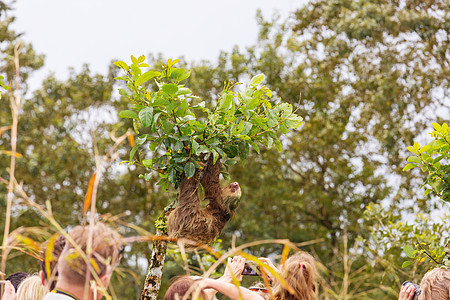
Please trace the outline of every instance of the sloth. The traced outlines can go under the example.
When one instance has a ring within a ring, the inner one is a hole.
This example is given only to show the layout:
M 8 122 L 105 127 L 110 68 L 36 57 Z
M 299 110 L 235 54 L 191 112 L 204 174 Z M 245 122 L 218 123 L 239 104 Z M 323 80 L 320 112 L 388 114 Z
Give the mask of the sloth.
M 205 200 L 209 201 L 208 205 L 204 208 L 200 208 L 200 199 L 198 195 L 199 183 L 195 176 L 188 178 L 183 174 L 180 186 L 180 190 L 177 207 L 169 214 L 167 223 L 168 233 L 169 237 L 184 238 L 204 244 L 209 244 L 217 238 L 228 221 L 234 216 L 234 212 L 239 203 L 241 192 L 239 184 L 235 182 L 222 189 L 219 183 L 219 178 L 221 167 L 220 158 L 214 164 L 212 155 L 210 155 L 207 166 L 204 171 L 201 183 L 204 189 Z

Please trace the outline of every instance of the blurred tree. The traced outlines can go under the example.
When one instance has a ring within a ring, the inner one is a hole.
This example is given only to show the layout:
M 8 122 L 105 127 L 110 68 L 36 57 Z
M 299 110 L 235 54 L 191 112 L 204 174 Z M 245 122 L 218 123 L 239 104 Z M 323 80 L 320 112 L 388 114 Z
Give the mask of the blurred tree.
M 373 243 L 370 254 L 360 246 L 352 253 L 341 239 L 345 236 L 352 248 L 358 235 L 370 239 L 370 224 L 363 221 L 363 212 L 369 202 L 382 204 L 389 213 L 398 216 L 402 210 L 411 211 L 411 203 L 426 212 L 436 203 L 416 192 L 421 180 L 416 180 L 417 173 L 402 173 L 407 147 L 431 120 L 439 122 L 449 119 L 449 45 L 448 8 L 445 1 L 312 1 L 285 22 L 265 20 L 258 14 L 260 30 L 258 42 L 246 50 L 233 49 L 230 53 L 222 53 L 216 63 L 200 62 L 187 65 L 193 71 L 187 86 L 204 100 L 214 102 L 225 80 L 244 81 L 261 72 L 266 74 L 266 84 L 282 98 L 296 103 L 302 93 L 299 114 L 305 117 L 305 126 L 283 141 L 285 148 L 281 156 L 275 151 L 264 151 L 262 156 L 250 156 L 245 167 L 236 166 L 231 172 L 232 178 L 240 182 L 244 194 L 235 219 L 226 229 L 222 237 L 226 245 L 230 243 L 232 233 L 237 235 L 237 243 L 267 238 L 290 238 L 297 243 L 325 236 L 326 241 L 306 249 L 316 254 L 325 266 L 324 280 L 330 283 L 330 299 L 393 299 L 400 277 L 387 275 L 381 288 L 382 275 L 387 265 L 373 258 L 378 249 Z M 87 67 L 78 73 L 73 72 L 65 83 L 49 77 L 33 95 L 25 98 L 19 122 L 18 152 L 24 155 L 17 162 L 17 177 L 31 197 L 40 204 L 51 199 L 57 220 L 66 227 L 81 221 L 83 196 L 94 169 L 92 128 L 101 154 L 111 143 L 108 132 L 123 134 L 132 123 L 121 122 L 121 126 L 114 128 L 117 112 L 127 104 L 113 94 L 113 70 L 104 76 L 92 74 Z M 128 210 L 122 219 L 153 232 L 152 223 L 173 194 L 161 193 L 153 183 L 137 178 L 143 171 L 134 166 L 117 165 L 128 157 L 129 145 L 123 148 L 123 156 L 106 169 L 97 198 L 99 213 L 118 214 Z M 123 266 L 141 276 L 136 283 L 131 283 L 130 276 L 119 277 L 113 286 L 119 299 L 138 298 L 146 269 L 141 260 L 150 253 L 145 242 L 127 247 Z M 0 1 L 0 29 L 2 68 L 7 84 L 11 78 L 11 50 L 19 36 L 9 27 L 14 18 L 8 16 L 10 5 Z M 22 92 L 26 93 L 26 76 L 43 64 L 43 56 L 35 54 L 31 45 L 23 44 L 21 58 Z M 12 229 L 46 222 L 32 210 L 15 201 Z M 37 271 L 37 263 L 15 252 L 8 264 L 8 273 L 20 270 Z M 6 92 L 0 103 L 0 127 L 10 125 L 10 111 Z M 387 253 L 386 260 L 399 266 L 403 261 L 398 247 Z M 0 176 L 8 180 L 9 159 L 2 155 L 0 161 Z M 278 246 L 253 248 L 255 254 L 267 255 L 279 251 Z M 9 134 L 6 128 L 0 136 L 0 149 L 9 150 Z M 0 204 L 4 207 L 6 186 L 0 183 Z M 361 274 L 366 281 L 357 280 L 352 274 Z M 346 255 L 351 252 L 352 264 L 346 263 Z M 401 276 L 414 275 L 410 271 Z
M 231 174 L 243 187 L 243 197 L 235 222 L 228 226 L 228 235 L 236 234 L 241 241 L 256 240 L 268 237 L 288 237 L 297 242 L 324 236 L 327 240 L 313 249 L 326 265 L 330 267 L 329 281 L 337 282 L 343 265 L 340 242 L 345 231 L 351 245 L 358 235 L 368 236 L 369 229 L 363 220 L 363 213 L 369 202 L 382 203 L 394 214 L 413 209 L 403 201 L 412 198 L 415 207 L 427 211 L 441 204 L 417 193 L 417 177 L 402 172 L 406 148 L 431 120 L 449 117 L 449 65 L 450 57 L 449 46 L 448 7 L 445 1 L 310 1 L 285 23 L 276 20 L 268 21 L 259 16 L 260 32 L 257 44 L 243 52 L 236 48 L 230 53 L 222 53 L 212 73 L 210 65 L 198 66 L 193 70 L 190 85 L 195 94 L 207 95 L 207 91 L 200 91 L 203 86 L 220 88 L 222 77 L 241 81 L 260 72 L 266 74 L 266 84 L 283 99 L 291 99 L 294 104 L 302 94 L 299 115 L 305 116 L 305 126 L 285 141 L 286 149 L 281 156 L 268 150 L 262 158 L 255 157 L 244 167 L 237 166 Z M 361 256 L 352 266 L 355 270 L 367 264 L 369 257 Z M 378 276 L 367 281 L 363 288 L 369 290 L 382 279 Z M 379 290 L 374 299 L 383 296 L 383 291 Z M 274 250 L 265 248 L 266 253 Z

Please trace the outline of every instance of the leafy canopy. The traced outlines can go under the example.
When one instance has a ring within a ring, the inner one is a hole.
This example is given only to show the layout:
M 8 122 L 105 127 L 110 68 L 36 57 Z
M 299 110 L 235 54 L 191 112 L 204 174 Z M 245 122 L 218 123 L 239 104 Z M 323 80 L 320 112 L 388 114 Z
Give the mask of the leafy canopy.
M 425 191 L 425 195 L 432 193 L 447 202 L 450 202 L 450 129 L 448 124 L 444 123 L 441 125 L 437 123 L 433 123 L 434 131 L 430 132 L 431 137 L 434 138 L 430 143 L 421 147 L 419 143 L 415 142 L 413 146 L 406 147 L 413 155 L 408 157 L 407 161 L 410 162 L 402 169 L 404 171 L 419 167 L 424 172 L 428 172 L 428 176 L 421 187 L 428 187 Z
M 196 171 L 203 167 L 202 158 L 205 154 L 212 153 L 215 162 L 218 158 L 225 159 L 225 166 L 233 165 L 238 156 L 244 163 L 251 147 L 260 154 L 260 145 L 270 148 L 274 145 L 281 153 L 282 145 L 279 139 L 280 134 L 287 134 L 290 129 L 300 127 L 303 119 L 295 113 L 292 105 L 281 101 L 271 101 L 272 91 L 265 86 L 261 86 L 265 76 L 261 73 L 253 77 L 246 88 L 236 92 L 235 86 L 242 83 L 225 82 L 223 91 L 212 109 L 207 108 L 204 102 L 194 101 L 197 97 L 181 82 L 190 77 L 190 71 L 173 66 L 180 61 L 169 59 L 160 71 L 151 70 L 143 71 L 144 68 L 149 68 L 144 55 L 137 58 L 131 56 L 131 66 L 120 60 L 113 63 L 125 71 L 126 75 L 115 79 L 126 81 L 127 90 L 119 88 L 119 93 L 132 101 L 131 110 L 124 110 L 119 113 L 119 117 L 132 119 L 135 131 L 139 136 L 131 152 L 128 164 L 140 164 L 151 170 L 143 176 L 147 180 L 158 174 L 160 178 L 159 183 L 166 191 L 170 182 L 178 187 L 183 173 L 189 178 L 195 175 Z M 153 153 L 152 158 L 141 160 L 135 157 L 136 151 L 148 141 L 148 149 Z M 152 79 L 156 82 L 157 90 L 151 89 L 148 82 Z

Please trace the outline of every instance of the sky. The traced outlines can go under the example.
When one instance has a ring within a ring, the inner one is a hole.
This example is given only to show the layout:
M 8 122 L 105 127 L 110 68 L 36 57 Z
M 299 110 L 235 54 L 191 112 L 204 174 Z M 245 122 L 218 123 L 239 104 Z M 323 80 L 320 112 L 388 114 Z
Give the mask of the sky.
M 18 32 L 24 32 L 23 39 L 32 43 L 36 51 L 46 55 L 45 66 L 31 78 L 31 88 L 38 87 L 43 78 L 53 71 L 57 78 L 63 80 L 68 77 L 68 68 L 72 67 L 79 71 L 84 63 L 89 64 L 92 71 L 106 73 L 112 59 L 129 60 L 130 54 L 135 56 L 161 53 L 166 57 L 178 58 L 184 56 L 188 61 L 215 60 L 221 50 L 230 51 L 235 44 L 242 48 L 254 44 L 257 38 L 258 29 L 255 15 L 260 8 L 265 18 L 270 18 L 276 11 L 284 18 L 307 1 L 305 0 L 230 0 L 225 1 L 207 0 L 75 0 L 19 0 L 14 4 L 16 20 L 13 28 Z

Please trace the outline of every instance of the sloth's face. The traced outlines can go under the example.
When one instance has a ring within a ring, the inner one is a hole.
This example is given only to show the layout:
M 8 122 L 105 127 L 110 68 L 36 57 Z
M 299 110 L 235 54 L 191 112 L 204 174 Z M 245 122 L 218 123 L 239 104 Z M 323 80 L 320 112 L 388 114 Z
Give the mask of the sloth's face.
M 239 185 L 238 182 L 235 182 L 228 185 L 228 186 L 223 189 L 223 194 L 227 196 L 241 197 L 241 190 Z
M 239 184 L 235 182 L 229 185 L 222 190 L 222 196 L 224 203 L 229 209 L 231 211 L 235 210 L 237 208 L 241 195 L 241 190 Z

